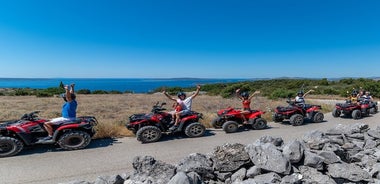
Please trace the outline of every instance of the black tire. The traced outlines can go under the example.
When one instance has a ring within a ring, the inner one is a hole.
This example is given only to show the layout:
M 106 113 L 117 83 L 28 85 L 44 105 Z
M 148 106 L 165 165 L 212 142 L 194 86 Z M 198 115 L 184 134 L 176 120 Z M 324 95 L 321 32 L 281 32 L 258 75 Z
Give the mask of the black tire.
M 316 112 L 313 117 L 313 122 L 318 123 L 322 122 L 324 118 L 324 114 L 320 112 Z
M 239 126 L 237 122 L 233 121 L 228 121 L 224 123 L 222 127 L 225 132 L 228 133 L 233 133 L 237 131 L 238 130 L 238 126 Z
M 279 117 L 275 114 L 273 114 L 272 119 L 275 123 L 278 123 L 283 121 L 284 119 Z
M 193 138 L 194 137 L 200 137 L 204 135 L 206 130 L 205 126 L 200 123 L 196 122 L 197 123 L 192 123 L 188 125 L 185 129 L 185 134 L 189 137 Z
M 59 146 L 63 149 L 68 150 L 75 150 L 82 149 L 89 145 L 91 141 L 91 136 L 86 132 L 77 130 L 73 130 L 65 133 L 61 136 L 59 138 L 57 142 Z
M 357 109 L 353 110 L 353 111 L 351 115 L 353 119 L 360 119 L 362 116 L 362 114 L 360 110 Z
M 24 145 L 21 141 L 15 138 L 9 137 L 1 137 L 0 135 L 0 158 L 2 157 L 6 157 L 13 156 L 17 154 L 23 149 Z
M 295 114 L 291 116 L 290 119 L 290 124 L 292 124 L 294 126 L 298 126 L 302 125 L 304 121 L 304 117 L 301 115 L 299 114 Z
M 211 124 L 214 128 L 218 129 L 222 128 L 223 124 L 224 123 L 220 117 L 218 117 L 214 119 L 213 120 L 211 123 Z
M 253 129 L 258 130 L 264 129 L 267 128 L 267 121 L 265 119 L 261 118 L 256 118 L 258 119 L 255 119 L 253 124 L 252 125 Z
M 162 134 L 161 130 L 157 127 L 153 126 L 146 126 L 139 129 L 136 134 L 137 140 L 143 143 L 149 143 L 158 141 L 161 138 Z
M 332 116 L 335 117 L 340 117 L 341 113 L 341 111 L 335 108 L 334 108 L 332 112 Z
M 373 106 L 370 110 L 370 114 L 376 114 L 378 112 L 378 108 L 376 105 L 374 108 Z

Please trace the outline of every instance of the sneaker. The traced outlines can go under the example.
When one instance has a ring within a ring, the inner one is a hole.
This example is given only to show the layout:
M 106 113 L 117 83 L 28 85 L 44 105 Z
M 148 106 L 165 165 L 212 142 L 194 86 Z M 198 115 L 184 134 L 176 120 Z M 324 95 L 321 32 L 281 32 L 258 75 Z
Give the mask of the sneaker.
M 52 136 L 49 136 L 39 139 L 37 143 L 49 143 L 53 141 L 52 138 Z
M 175 125 L 169 128 L 170 131 L 175 131 L 178 127 L 178 125 Z
M 46 137 L 45 137 L 39 140 L 45 141 L 52 140 L 52 136 L 48 136 Z

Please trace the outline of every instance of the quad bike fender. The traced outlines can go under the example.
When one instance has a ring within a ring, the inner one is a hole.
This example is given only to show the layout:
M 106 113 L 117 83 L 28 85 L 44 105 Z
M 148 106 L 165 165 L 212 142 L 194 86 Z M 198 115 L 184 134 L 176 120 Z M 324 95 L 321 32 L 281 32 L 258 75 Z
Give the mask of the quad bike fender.
M 308 113 L 321 110 L 322 108 L 319 106 L 313 106 L 305 111 Z
M 222 116 L 234 110 L 234 108 L 228 107 L 229 108 L 219 110 L 217 113 L 219 116 Z
M 53 140 L 57 140 L 58 136 L 59 136 L 64 132 L 67 130 L 71 130 L 78 129 L 82 130 L 88 133 L 92 136 L 96 133 L 95 132 L 93 128 L 93 126 L 88 123 L 84 122 L 82 122 L 78 124 L 71 124 L 63 125 L 57 128 L 54 133 L 53 136 Z
M 21 141 L 26 145 L 28 145 L 28 146 L 33 144 L 33 142 L 31 142 L 32 138 L 31 139 L 31 134 L 23 132 L 19 132 L 21 133 L 11 134 L 7 135 L 7 137 L 11 137 L 17 139 Z
M 247 118 L 251 119 L 255 119 L 261 117 L 261 115 L 265 114 L 265 111 L 262 111 L 258 110 L 256 111 L 252 111 L 252 113 L 248 115 L 250 116 Z
M 199 118 L 197 114 L 192 114 L 192 115 L 181 118 L 180 123 L 182 124 L 188 122 L 190 120 L 194 120 L 198 121 Z

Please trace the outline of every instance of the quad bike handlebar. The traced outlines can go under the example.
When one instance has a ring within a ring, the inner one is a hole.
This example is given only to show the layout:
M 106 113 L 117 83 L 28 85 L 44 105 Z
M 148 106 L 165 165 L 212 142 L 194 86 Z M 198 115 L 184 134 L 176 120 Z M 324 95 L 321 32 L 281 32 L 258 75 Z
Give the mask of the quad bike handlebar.
M 19 119 L 24 120 L 28 120 L 33 121 L 38 119 L 38 113 L 41 111 L 33 111 L 33 112 L 26 114 L 25 114 Z
M 168 109 L 162 107 L 165 105 L 167 104 L 164 102 L 162 102 L 159 106 L 159 102 L 157 102 L 153 107 L 151 111 L 151 112 L 155 113 L 167 110 Z

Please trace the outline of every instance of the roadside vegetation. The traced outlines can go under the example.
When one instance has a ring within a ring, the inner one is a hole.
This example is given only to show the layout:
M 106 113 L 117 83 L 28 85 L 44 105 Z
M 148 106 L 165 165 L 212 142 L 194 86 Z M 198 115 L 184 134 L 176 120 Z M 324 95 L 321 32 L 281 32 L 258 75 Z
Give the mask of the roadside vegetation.
M 351 92 L 354 88 L 358 90 L 361 88 L 366 91 L 370 91 L 372 96 L 379 98 L 380 96 L 380 80 L 360 78 L 356 79 L 352 78 L 348 78 L 337 80 L 328 80 L 324 78 L 322 79 L 280 79 L 260 80 L 256 80 L 240 82 L 226 83 L 206 84 L 202 85 L 202 91 L 212 96 L 221 96 L 225 98 L 229 98 L 234 95 L 236 89 L 240 88 L 243 91 L 252 91 L 260 90 L 262 96 L 272 99 L 286 98 L 294 95 L 297 91 L 313 89 L 314 90 L 313 95 L 319 95 L 323 96 L 336 95 L 343 97 L 347 97 L 347 92 Z M 62 83 L 55 88 L 40 89 L 22 88 L 0 89 L 0 96 L 27 96 L 48 97 L 52 97 L 64 92 Z M 111 90 L 113 91 L 99 90 L 79 89 L 75 92 L 78 94 L 117 94 L 134 93 L 131 91 L 121 91 Z M 194 90 L 195 87 L 184 88 L 178 87 L 169 87 L 163 86 L 152 91 L 151 93 L 161 92 L 164 88 L 169 94 L 174 95 L 179 91 L 185 91 L 189 92 Z
M 211 122 L 216 116 L 217 111 L 224 108 L 229 107 L 241 108 L 241 103 L 236 97 L 234 93 L 236 89 L 240 88 L 244 91 L 251 91 L 260 90 L 261 94 L 252 99 L 251 108 L 266 111 L 264 118 L 270 123 L 273 109 L 280 105 L 286 106 L 286 98 L 290 97 L 294 98 L 296 93 L 303 86 L 304 90 L 314 89 L 315 91 L 305 99 L 307 103 L 322 105 L 324 113 L 331 112 L 337 99 L 343 101 L 347 95 L 347 91 L 351 91 L 354 88 L 358 89 L 361 87 L 365 90 L 369 90 L 373 96 L 378 98 L 380 93 L 380 82 L 375 80 L 367 79 L 344 79 L 337 81 L 329 81 L 325 79 L 316 80 L 306 79 L 274 79 L 272 80 L 248 81 L 244 82 L 220 84 L 208 84 L 202 85 L 202 92 L 193 102 L 193 110 L 202 113 L 204 118 L 200 121 L 207 127 L 211 127 Z M 99 90 L 93 91 L 83 89 L 77 90 L 78 109 L 77 114 L 79 116 L 89 115 L 94 116 L 98 119 L 99 123 L 97 130 L 96 138 L 134 136 L 131 132 L 125 128 L 125 124 L 128 120 L 129 116 L 136 113 L 149 113 L 153 105 L 157 102 L 166 102 L 168 111 L 171 110 L 171 103 L 161 92 L 164 88 L 159 88 L 150 94 L 135 94 L 128 92 L 106 91 Z M 0 89 L 0 121 L 12 120 L 17 119 L 26 113 L 38 110 L 41 111 L 40 117 L 49 119 L 59 117 L 61 113 L 62 99 L 57 96 L 63 92 L 61 87 L 40 90 L 42 89 Z M 175 95 L 179 91 L 185 91 L 192 94 L 196 87 L 189 88 L 185 88 L 173 87 L 175 88 L 164 87 L 171 95 Z M 325 102 L 317 100 L 322 99 L 328 100 Z

